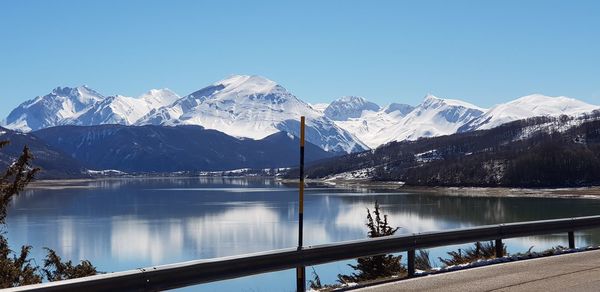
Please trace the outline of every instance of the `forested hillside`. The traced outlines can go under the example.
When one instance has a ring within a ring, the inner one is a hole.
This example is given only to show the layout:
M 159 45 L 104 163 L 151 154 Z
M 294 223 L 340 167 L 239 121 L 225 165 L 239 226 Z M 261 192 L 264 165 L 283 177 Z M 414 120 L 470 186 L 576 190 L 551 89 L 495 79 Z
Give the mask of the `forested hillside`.
M 30 134 L 22 133 L 0 127 L 0 141 L 9 141 L 9 144 L 0 151 L 0 168 L 6 168 L 16 160 L 22 152 L 24 146 L 28 146 L 34 158 L 31 164 L 42 169 L 37 173 L 36 177 L 45 179 L 52 178 L 78 178 L 86 176 L 85 169 L 81 163 L 60 150 L 49 145 L 44 141 Z
M 135 173 L 162 173 L 182 171 L 212 171 L 245 168 L 261 169 L 266 168 L 292 167 L 298 165 L 299 160 L 297 156 L 299 139 L 284 132 L 279 132 L 259 140 L 235 138 L 218 131 L 192 125 L 171 127 L 163 126 L 150 126 L 97 125 L 99 126 L 59 126 L 36 131 L 31 134 L 55 148 L 70 154 L 72 158 L 78 161 L 87 169 L 100 170 L 112 169 Z M 327 152 L 312 144 L 307 143 L 306 150 L 310 161 L 332 157 L 335 153 Z
M 403 181 L 410 185 L 435 186 L 503 186 L 526 187 L 547 187 L 600 185 L 600 112 L 596 112 L 576 118 L 564 116 L 555 118 L 547 117 L 532 118 L 513 122 L 492 129 L 432 138 L 420 139 L 416 141 L 395 142 L 387 144 L 375 150 L 338 157 L 310 166 L 306 171 L 308 178 L 341 178 L 352 177 L 353 172 L 367 173 L 369 179 L 381 181 Z

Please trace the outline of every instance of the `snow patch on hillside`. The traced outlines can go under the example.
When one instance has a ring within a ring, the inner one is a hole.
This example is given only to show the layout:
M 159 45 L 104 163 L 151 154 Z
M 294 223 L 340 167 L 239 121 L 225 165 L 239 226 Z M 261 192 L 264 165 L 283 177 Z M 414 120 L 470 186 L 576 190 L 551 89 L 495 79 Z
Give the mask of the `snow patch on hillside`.
M 324 178 L 325 181 L 346 180 L 367 180 L 372 178 L 373 176 L 372 174 L 375 168 L 374 167 L 371 167 L 367 168 L 355 170 L 354 170 L 336 174 Z
M 563 115 L 576 116 L 600 108 L 599 106 L 590 104 L 571 98 L 563 96 L 553 97 L 537 94 L 525 96 L 503 104 L 496 105 L 480 117 L 469 122 L 461 131 L 466 131 L 490 129 L 509 122 L 539 116 L 558 116 Z

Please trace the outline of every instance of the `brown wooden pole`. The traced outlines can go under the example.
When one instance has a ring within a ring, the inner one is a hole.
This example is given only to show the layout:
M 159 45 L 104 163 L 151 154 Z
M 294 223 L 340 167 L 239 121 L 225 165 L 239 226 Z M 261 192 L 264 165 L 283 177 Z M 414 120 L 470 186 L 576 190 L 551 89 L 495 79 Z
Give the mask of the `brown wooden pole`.
M 305 118 L 306 117 L 302 116 L 300 122 L 300 157 L 299 180 L 299 207 L 298 246 L 298 250 L 301 250 L 303 245 L 303 224 L 304 202 L 304 162 L 305 130 Z M 306 282 L 305 267 L 301 266 L 297 268 L 297 292 L 302 292 L 306 291 Z

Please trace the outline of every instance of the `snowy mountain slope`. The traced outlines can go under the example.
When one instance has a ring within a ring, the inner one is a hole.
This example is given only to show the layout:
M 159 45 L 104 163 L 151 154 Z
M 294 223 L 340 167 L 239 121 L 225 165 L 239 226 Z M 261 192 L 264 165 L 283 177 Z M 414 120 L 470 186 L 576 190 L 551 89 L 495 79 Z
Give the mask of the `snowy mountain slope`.
M 469 103 L 457 100 L 439 98 L 432 95 L 427 95 L 421 104 L 414 108 L 412 111 L 402 118 L 400 122 L 394 126 L 386 128 L 377 134 L 386 140 L 382 144 L 393 141 L 414 140 L 423 137 L 431 137 L 452 134 L 456 132 L 461 126 L 482 115 L 485 110 Z
M 385 113 L 390 114 L 405 116 L 412 111 L 415 107 L 410 105 L 397 103 L 392 103 L 382 109 Z
M 357 118 L 361 117 L 364 111 L 376 112 L 380 110 L 380 106 L 372 102 L 367 101 L 365 98 L 356 96 L 344 96 L 333 101 L 323 112 L 326 116 L 332 120 L 339 121 L 344 121 L 350 118 Z
M 64 123 L 64 124 L 89 126 L 92 125 L 111 124 L 132 125 L 147 114 L 154 109 L 162 107 L 170 104 L 177 100 L 179 96 L 173 92 L 167 89 L 154 89 L 137 98 L 118 95 L 108 97 L 101 101 L 95 104 L 83 113 L 75 118 Z
M 339 98 L 330 104 L 324 111 L 325 115 L 334 121 L 337 125 L 351 133 L 370 147 L 374 148 L 387 141 L 387 138 L 380 135 L 380 132 L 387 128 L 392 127 L 399 123 L 401 119 L 414 108 L 409 105 L 394 103 L 382 108 L 378 105 L 369 101 L 362 97 L 347 96 Z
M 581 114 L 569 115 L 558 115 L 538 116 L 531 118 L 518 120 L 526 125 L 521 127 L 520 132 L 515 138 L 514 141 L 521 140 L 525 140 L 535 136 L 541 133 L 563 133 L 581 125 L 585 123 L 589 123 L 600 120 L 600 106 L 598 109 Z M 586 142 L 577 138 L 582 144 Z M 508 124 L 502 124 L 507 126 Z
M 356 118 L 352 118 L 342 121 L 334 121 L 337 125 L 353 134 L 370 147 L 375 148 L 389 141 L 389 138 L 385 134 L 386 129 L 395 127 L 401 122 L 402 118 L 406 115 L 406 111 L 400 109 L 394 110 L 395 108 L 389 106 L 381 109 L 378 111 L 364 111 L 360 117 Z
M 256 139 L 260 139 L 280 131 L 285 131 L 297 135 L 298 121 L 301 115 L 307 116 L 307 140 L 312 143 L 328 151 L 336 151 L 351 152 L 364 150 L 368 148 L 349 133 L 340 128 L 308 104 L 302 101 L 273 81 L 260 76 L 235 75 L 181 98 L 172 104 L 153 111 L 138 121 L 138 125 L 150 124 L 159 125 L 200 125 L 208 129 L 215 129 L 232 136 Z
M 375 148 L 381 145 L 392 141 L 413 140 L 423 137 L 429 137 L 452 134 L 464 124 L 481 115 L 484 110 L 474 105 L 461 101 L 449 99 L 441 99 L 431 95 L 427 95 L 422 103 L 416 107 L 408 105 L 394 103 L 376 110 L 362 110 L 360 116 L 356 117 L 356 111 L 346 110 L 354 115 L 341 120 L 336 120 L 336 124 L 353 134 L 370 147 Z M 347 109 L 352 109 L 354 104 L 362 104 L 366 102 L 349 101 L 339 99 L 337 103 L 346 102 L 351 104 L 344 106 L 338 104 L 338 108 Z M 355 107 L 361 109 L 360 105 Z
M 524 96 L 515 100 L 495 106 L 481 116 L 469 122 L 459 129 L 459 132 L 464 132 L 476 130 L 489 129 L 496 127 L 507 122 L 539 116 L 554 116 L 565 115 L 574 116 L 592 111 L 600 108 L 599 106 L 592 105 L 572 98 L 562 96 L 556 97 L 545 96 L 540 94 L 535 94 Z
M 314 104 L 310 104 L 311 107 L 317 111 L 323 113 L 325 109 L 329 106 L 329 103 L 316 103 Z
M 7 128 L 28 132 L 58 125 L 83 125 L 116 124 L 130 125 L 134 123 L 153 109 L 169 105 L 181 97 L 167 89 L 154 89 L 137 98 L 119 95 L 106 97 L 91 89 L 86 86 L 75 87 L 77 88 L 59 87 L 46 96 L 39 96 L 34 99 L 25 102 L 11 112 L 5 121 Z
M 159 108 L 163 106 L 169 105 L 181 98 L 179 95 L 167 88 L 161 89 L 152 89 L 146 93 L 140 96 L 139 99 L 145 100 L 149 104 L 151 108 Z
M 7 117 L 5 122 L 7 128 L 19 130 L 25 132 L 63 124 L 65 120 L 77 118 L 76 117 L 81 113 L 96 103 L 104 99 L 104 96 L 91 89 L 86 86 L 74 87 L 76 88 L 64 87 L 57 87 L 51 93 L 44 96 L 39 96 L 23 103 L 13 110 Z

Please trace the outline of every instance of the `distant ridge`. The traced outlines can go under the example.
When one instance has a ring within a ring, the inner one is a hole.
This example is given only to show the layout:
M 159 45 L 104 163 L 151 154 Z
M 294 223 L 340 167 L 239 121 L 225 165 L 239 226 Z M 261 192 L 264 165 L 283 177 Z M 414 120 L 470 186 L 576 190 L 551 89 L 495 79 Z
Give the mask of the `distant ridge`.
M 185 125 L 172 127 L 151 125 L 141 126 L 107 125 L 95 126 L 59 126 L 36 131 L 31 134 L 52 147 L 70 155 L 72 159 L 77 161 L 87 169 L 98 170 L 114 169 L 125 172 L 162 173 L 185 171 L 213 171 L 246 168 L 256 169 L 290 167 L 296 166 L 300 160 L 296 155 L 299 143 L 298 139 L 281 131 L 259 140 L 246 139 L 240 140 L 215 130 L 210 130 L 194 125 Z M 333 153 L 327 152 L 308 142 L 306 148 L 308 162 L 333 157 Z

